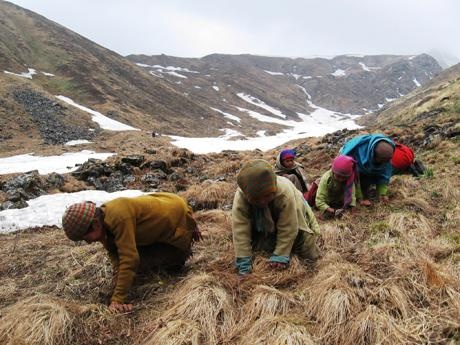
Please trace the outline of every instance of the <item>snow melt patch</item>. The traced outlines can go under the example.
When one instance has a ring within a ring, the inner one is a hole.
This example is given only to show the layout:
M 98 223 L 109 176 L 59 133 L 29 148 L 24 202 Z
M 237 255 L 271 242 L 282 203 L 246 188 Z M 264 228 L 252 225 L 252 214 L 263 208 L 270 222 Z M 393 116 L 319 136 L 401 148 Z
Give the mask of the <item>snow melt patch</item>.
M 308 105 L 315 109 L 310 115 L 297 113 L 301 121 L 284 120 L 263 115 L 251 110 L 238 107 L 236 108 L 240 111 L 248 113 L 248 115 L 261 121 L 281 124 L 289 128 L 273 136 L 262 136 L 262 132 L 258 131 L 256 137 L 248 137 L 244 139 L 234 140 L 227 140 L 223 137 L 215 138 L 190 138 L 175 136 L 171 136 L 173 145 L 191 150 L 196 153 L 201 153 L 220 152 L 224 150 L 252 150 L 257 148 L 263 150 L 268 150 L 292 140 L 312 136 L 320 136 L 343 128 L 352 129 L 361 128 L 353 121 L 361 115 L 342 114 L 316 106 L 307 98 Z
M 7 74 L 13 75 L 30 79 L 32 79 L 32 76 L 36 74 L 37 74 L 36 70 L 31 68 L 28 68 L 28 72 L 23 72 L 20 74 L 15 73 L 11 72 L 5 70 L 4 73 Z
M 82 164 L 91 158 L 104 160 L 111 156 L 116 155 L 113 153 L 97 153 L 93 151 L 83 150 L 79 152 L 65 153 L 58 156 L 34 156 L 33 153 L 13 156 L 4 158 L 0 158 L 0 174 L 5 174 L 26 172 L 36 170 L 41 174 L 48 174 L 53 172 L 60 173 L 66 173 L 74 171 L 78 168 L 77 164 Z
M 148 68 L 154 68 L 163 70 L 176 71 L 182 72 L 193 73 L 199 74 L 200 72 L 187 69 L 188 68 L 169 66 L 165 67 L 161 65 L 147 65 L 149 64 L 136 63 L 138 66 Z
M 236 116 L 222 111 L 216 108 L 210 107 L 213 110 L 220 113 L 225 117 L 229 119 L 238 122 L 239 124 L 241 120 L 240 118 Z
M 372 71 L 362 62 L 359 62 L 359 63 L 364 71 L 368 71 L 368 72 Z
M 415 77 L 413 80 L 414 84 L 415 82 L 416 87 L 420 87 L 421 85 Z
M 174 76 L 180 78 L 188 79 L 188 77 L 186 76 L 173 71 L 168 71 L 164 72 L 160 70 L 157 71 Z
M 267 70 L 264 70 L 265 72 L 271 75 L 284 75 L 284 73 L 280 72 L 275 72 Z
M 197 74 L 201 73 L 200 72 L 187 69 L 187 68 L 171 66 L 154 65 L 150 65 L 141 63 L 136 63 L 138 66 L 146 68 L 153 68 L 157 72 L 165 74 L 168 74 L 175 77 L 181 78 L 188 79 L 188 77 L 182 74 L 176 72 L 194 73 Z M 155 76 L 159 76 L 160 75 L 155 74 L 155 72 L 151 70 L 149 73 Z
M 338 69 L 332 73 L 331 74 L 336 77 L 338 77 L 345 76 L 346 74 L 345 70 L 339 69 Z
M 64 145 L 69 146 L 74 146 L 83 144 L 92 143 L 91 141 L 85 140 L 72 140 L 70 141 L 65 143 Z
M 117 131 L 140 130 L 109 118 L 96 111 L 90 109 L 76 103 L 72 99 L 58 94 L 57 98 L 73 106 L 91 114 L 94 122 L 98 123 L 101 128 L 108 130 Z
M 244 93 L 237 93 L 237 96 L 241 98 L 247 102 L 256 106 L 264 109 L 277 116 L 284 118 L 286 118 L 286 115 L 285 115 L 279 110 L 272 107 L 268 105 L 264 102 L 255 97 L 252 96 Z
M 94 190 L 87 190 L 74 193 L 67 193 L 46 195 L 27 201 L 28 207 L 21 209 L 11 209 L 0 211 L 0 233 L 7 233 L 32 227 L 51 226 L 55 226 L 62 227 L 61 219 L 66 208 L 72 204 L 87 201 L 93 201 L 99 206 L 108 201 L 120 197 L 133 197 L 145 194 L 137 190 L 126 190 L 112 193 L 108 193 L 104 191 Z

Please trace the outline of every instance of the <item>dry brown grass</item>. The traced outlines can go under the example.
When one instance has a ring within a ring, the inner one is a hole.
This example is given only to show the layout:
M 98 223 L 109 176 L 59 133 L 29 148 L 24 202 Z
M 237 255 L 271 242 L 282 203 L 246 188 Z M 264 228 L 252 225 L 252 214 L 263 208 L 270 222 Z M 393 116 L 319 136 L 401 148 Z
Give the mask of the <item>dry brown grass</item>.
M 299 317 L 294 316 L 290 317 L 284 316 L 267 316 L 256 321 L 253 325 L 241 338 L 238 344 L 243 345 L 251 344 L 256 345 L 314 345 L 316 343 L 306 327 L 306 321 Z
M 235 307 L 234 297 L 223 287 L 216 277 L 208 274 L 200 274 L 184 280 L 175 292 L 165 312 L 157 322 L 162 323 L 181 319 L 195 322 L 206 340 L 206 344 L 216 344 L 232 331 L 235 326 L 237 314 Z
M 197 323 L 193 321 L 179 319 L 158 325 L 158 327 L 152 331 L 150 335 L 141 341 L 138 345 L 159 345 L 157 344 L 166 345 L 200 345 L 204 343 L 204 337 Z
M 362 309 L 363 302 L 369 294 L 368 287 L 371 283 L 370 278 L 356 266 L 348 263 L 329 263 L 324 266 L 320 266 L 320 270 L 310 283 L 306 285 L 304 290 L 305 298 L 305 310 L 308 316 L 317 320 L 317 327 L 321 336 L 328 342 L 332 342 L 337 343 L 337 336 L 345 325 Z
M 359 345 L 380 344 L 384 345 L 405 344 L 409 344 L 407 332 L 399 325 L 397 323 L 395 319 L 374 305 L 369 305 L 365 310 L 360 313 L 349 322 L 342 336 L 342 344 L 347 345 Z
M 195 210 L 210 209 L 214 209 L 231 204 L 235 191 L 235 187 L 233 183 L 227 183 L 229 182 L 207 180 L 199 185 L 192 185 L 184 192 L 180 194 L 188 200 Z
M 4 315 L 0 320 L 0 343 L 7 345 L 25 344 L 32 345 L 66 345 L 76 342 L 75 336 L 82 331 L 77 328 L 81 327 L 80 316 L 88 310 L 88 308 L 78 306 L 62 300 L 43 295 L 28 298 L 11 306 L 5 310 Z
M 283 270 L 275 270 L 270 267 L 269 264 L 268 258 L 258 255 L 253 262 L 253 272 L 246 282 L 249 284 L 268 284 L 277 288 L 281 288 L 290 286 L 294 286 L 298 283 L 302 283 L 312 271 L 314 269 L 314 265 L 305 262 L 296 256 L 292 256 L 288 267 Z
M 281 291 L 272 287 L 261 285 L 255 288 L 250 298 L 243 307 L 243 313 L 245 321 L 251 323 L 260 318 L 266 316 L 271 316 L 284 315 L 290 312 L 299 303 L 290 293 Z
M 387 312 L 392 316 L 396 318 L 400 318 L 405 319 L 409 317 L 412 313 L 413 306 L 410 301 L 406 291 L 404 290 L 394 282 L 385 282 L 384 284 L 377 287 L 373 292 L 374 296 L 372 298 L 374 303 Z
M 389 215 L 388 225 L 393 233 L 399 237 L 413 242 L 414 243 L 420 243 L 421 239 L 427 240 L 433 238 L 435 234 L 430 222 L 424 215 L 420 214 L 415 215 L 410 213 L 402 212 L 396 212 Z

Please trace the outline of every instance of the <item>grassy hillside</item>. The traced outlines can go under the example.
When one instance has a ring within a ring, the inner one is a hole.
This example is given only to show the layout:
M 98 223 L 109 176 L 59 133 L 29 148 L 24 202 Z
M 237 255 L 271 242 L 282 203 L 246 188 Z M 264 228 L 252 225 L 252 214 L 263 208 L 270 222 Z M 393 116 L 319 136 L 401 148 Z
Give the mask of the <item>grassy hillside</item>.
M 111 315 L 105 306 L 112 287 L 111 269 L 102 246 L 69 242 L 58 228 L 34 229 L 0 236 L 0 344 L 249 344 L 458 344 L 460 340 L 460 220 L 459 137 L 454 131 L 458 123 L 458 73 L 449 71 L 445 79 L 406 99 L 392 111 L 383 112 L 377 117 L 378 123 L 368 131 L 383 131 L 396 139 L 410 144 L 430 171 L 418 180 L 410 176 L 393 177 L 390 186 L 390 203 L 367 208 L 358 207 L 356 213 L 340 220 L 320 221 L 322 258 L 315 264 L 306 264 L 295 257 L 286 271 L 271 271 L 264 256 L 257 256 L 254 273 L 242 281 L 235 274 L 229 208 L 235 188 L 235 175 L 244 160 L 260 157 L 273 161 L 277 151 L 240 153 L 230 152 L 198 157 L 186 151 L 159 147 L 156 157 L 169 163 L 182 157 L 188 160 L 190 186 L 180 193 L 200 209 L 195 215 L 205 239 L 197 245 L 185 271 L 176 276 L 154 272 L 140 274 L 130 296 L 136 303 L 134 312 L 126 315 Z M 345 138 L 360 133 L 344 131 L 316 139 L 293 142 L 301 156 L 299 160 L 312 178 L 324 172 Z M 445 111 L 431 112 L 442 107 Z

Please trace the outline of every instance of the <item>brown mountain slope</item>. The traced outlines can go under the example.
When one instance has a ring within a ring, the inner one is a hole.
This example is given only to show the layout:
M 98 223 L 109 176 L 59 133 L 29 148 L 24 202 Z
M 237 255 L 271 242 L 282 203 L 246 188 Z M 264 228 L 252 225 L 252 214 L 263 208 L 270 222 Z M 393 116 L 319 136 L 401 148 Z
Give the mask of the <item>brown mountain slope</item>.
M 362 124 L 384 126 L 389 124 L 402 125 L 409 125 L 422 122 L 435 125 L 444 122 L 452 121 L 458 123 L 460 120 L 460 64 L 457 64 L 444 71 L 420 88 L 414 91 L 405 97 L 388 104 L 382 111 L 374 115 L 368 115 L 361 118 L 360 121 Z
M 396 99 L 416 88 L 418 84 L 423 84 L 442 70 L 433 58 L 425 54 L 417 56 L 396 56 L 390 55 L 368 56 L 338 56 L 331 59 L 319 58 L 311 59 L 297 58 L 269 57 L 250 55 L 235 55 L 213 54 L 199 59 L 180 58 L 163 55 L 156 56 L 130 55 L 129 59 L 143 66 L 157 77 L 165 78 L 177 82 L 178 86 L 195 98 L 211 103 L 225 111 L 232 112 L 232 105 L 245 106 L 236 95 L 242 93 L 249 94 L 274 107 L 281 110 L 290 117 L 296 119 L 296 112 L 310 113 L 311 109 L 306 103 L 306 91 L 311 97 L 311 101 L 316 105 L 342 113 L 363 114 L 373 110 L 377 110 L 391 99 Z M 187 78 L 180 78 L 167 72 L 167 68 L 188 69 L 195 73 L 183 73 Z M 218 86 L 218 93 L 211 88 Z
M 149 128 L 171 133 L 185 133 L 217 134 L 216 128 L 226 122 L 208 108 L 176 91 L 167 81 L 152 79 L 150 75 L 121 56 L 88 40 L 81 36 L 39 15 L 2 0 L 0 4 L 0 70 L 21 73 L 30 68 L 36 69 L 39 74 L 32 79 L 52 94 L 61 94 L 69 97 L 80 103 L 105 113 L 113 114 L 116 119 L 137 127 L 148 129 Z M 211 126 L 197 127 L 196 120 L 203 117 Z M 45 76 L 42 72 L 55 74 L 53 76 Z

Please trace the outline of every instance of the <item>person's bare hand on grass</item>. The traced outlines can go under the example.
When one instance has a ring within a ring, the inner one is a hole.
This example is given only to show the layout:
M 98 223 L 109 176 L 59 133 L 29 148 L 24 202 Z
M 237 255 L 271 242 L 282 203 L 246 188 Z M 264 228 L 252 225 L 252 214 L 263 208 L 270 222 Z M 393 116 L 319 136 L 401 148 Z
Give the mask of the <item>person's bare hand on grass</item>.
M 366 199 L 362 200 L 359 202 L 361 206 L 370 207 L 372 204 L 370 200 Z
M 111 303 L 109 306 L 109 310 L 113 313 L 128 313 L 133 311 L 133 304 L 126 304 L 115 302 L 111 302 Z

